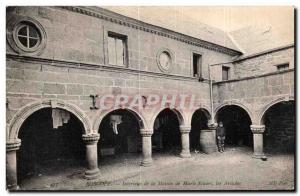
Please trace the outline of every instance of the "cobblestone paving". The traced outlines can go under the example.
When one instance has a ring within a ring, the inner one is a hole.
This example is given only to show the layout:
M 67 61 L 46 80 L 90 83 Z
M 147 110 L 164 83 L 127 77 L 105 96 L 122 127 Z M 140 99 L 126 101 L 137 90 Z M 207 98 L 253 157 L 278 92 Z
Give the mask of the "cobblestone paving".
M 145 167 L 139 166 L 142 157 L 138 155 L 127 154 L 117 157 L 106 158 L 101 160 L 99 165 L 101 172 L 100 178 L 93 180 L 87 180 L 83 179 L 84 168 L 77 166 L 63 168 L 59 170 L 55 167 L 44 170 L 20 183 L 20 189 L 25 190 L 154 190 L 252 190 L 289 190 L 294 188 L 294 155 L 268 155 L 268 160 L 264 161 L 251 158 L 252 153 L 251 150 L 243 148 L 229 148 L 223 153 L 216 152 L 212 154 L 192 153 L 192 158 L 184 159 L 174 155 L 174 153 L 153 153 L 154 164 L 150 167 Z

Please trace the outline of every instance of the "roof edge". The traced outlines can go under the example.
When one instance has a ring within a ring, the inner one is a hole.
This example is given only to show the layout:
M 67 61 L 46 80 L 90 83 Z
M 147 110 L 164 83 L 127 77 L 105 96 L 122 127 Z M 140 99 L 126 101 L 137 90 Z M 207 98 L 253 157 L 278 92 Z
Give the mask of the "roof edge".
M 211 50 L 227 54 L 234 56 L 243 54 L 241 51 L 214 43 L 209 41 L 204 40 L 194 37 L 178 32 L 159 26 L 151 24 L 114 12 L 101 7 L 97 7 L 75 6 L 57 6 L 60 8 L 75 12 L 86 15 L 102 19 L 115 23 L 147 32 L 155 34 L 169 38 L 189 44 L 199 46 Z
M 293 43 L 285 45 L 270 49 L 255 53 L 245 56 L 242 56 L 237 58 L 232 61 L 233 63 L 238 62 L 252 58 L 263 55 L 273 52 L 274 52 L 286 49 L 294 47 L 295 45 L 296 44 Z

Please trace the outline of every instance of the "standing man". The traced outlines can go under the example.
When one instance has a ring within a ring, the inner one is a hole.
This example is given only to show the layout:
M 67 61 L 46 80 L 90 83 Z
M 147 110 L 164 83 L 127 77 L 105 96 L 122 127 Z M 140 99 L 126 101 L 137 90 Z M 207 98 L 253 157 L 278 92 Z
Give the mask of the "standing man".
M 225 128 L 223 126 L 223 122 L 219 122 L 219 126 L 218 126 L 216 131 L 217 133 L 217 140 L 218 148 L 219 152 L 224 152 L 225 148 L 224 150 L 225 136 L 226 135 Z

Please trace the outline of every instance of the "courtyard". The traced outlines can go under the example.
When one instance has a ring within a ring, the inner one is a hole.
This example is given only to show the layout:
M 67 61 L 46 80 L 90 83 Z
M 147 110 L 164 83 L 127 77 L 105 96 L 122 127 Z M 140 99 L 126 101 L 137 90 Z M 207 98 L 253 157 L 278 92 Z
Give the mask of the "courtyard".
M 138 166 L 143 157 L 136 154 L 125 154 L 118 156 L 100 158 L 99 166 L 101 173 L 98 179 L 92 180 L 84 180 L 84 173 L 85 167 L 81 164 L 75 164 L 71 161 L 62 160 L 58 160 L 51 162 L 37 173 L 31 174 L 19 183 L 20 190 L 290 190 L 294 189 L 294 158 L 293 154 L 268 154 L 268 158 L 265 162 L 259 159 L 253 159 L 251 149 L 243 147 L 228 147 L 224 153 L 217 152 L 210 154 L 204 154 L 200 152 L 192 152 L 192 158 L 184 159 L 176 156 L 177 152 L 157 153 L 153 153 L 153 165 L 149 167 Z

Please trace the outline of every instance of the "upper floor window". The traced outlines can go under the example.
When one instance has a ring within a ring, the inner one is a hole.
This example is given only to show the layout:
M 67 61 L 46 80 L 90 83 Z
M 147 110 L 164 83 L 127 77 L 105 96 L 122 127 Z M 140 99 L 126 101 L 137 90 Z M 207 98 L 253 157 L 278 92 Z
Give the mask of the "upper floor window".
M 45 30 L 41 24 L 36 20 L 32 18 L 20 16 L 15 18 L 11 20 L 7 23 L 7 40 L 11 48 L 12 49 L 19 54 L 34 55 L 41 54 L 44 50 L 47 42 L 47 38 Z
M 193 76 L 196 77 L 201 78 L 202 76 L 202 56 L 200 54 L 194 53 L 193 54 L 192 60 L 193 62 Z
M 229 74 L 230 68 L 225 66 L 222 66 L 222 80 L 229 80 Z
M 287 63 L 284 64 L 276 65 L 278 71 L 288 70 L 289 68 L 289 64 Z
M 127 38 L 126 36 L 110 32 L 108 34 L 108 60 L 109 64 L 115 65 L 119 65 L 124 66 L 122 65 L 127 65 Z
M 21 45 L 23 47 L 27 49 L 31 49 L 38 46 L 40 42 L 40 37 L 38 29 L 34 26 L 29 23 L 23 23 L 25 24 L 21 24 L 17 29 L 17 33 L 16 31 L 18 41 Z

